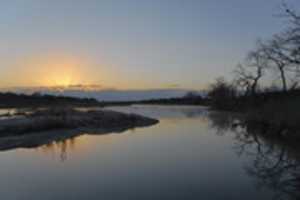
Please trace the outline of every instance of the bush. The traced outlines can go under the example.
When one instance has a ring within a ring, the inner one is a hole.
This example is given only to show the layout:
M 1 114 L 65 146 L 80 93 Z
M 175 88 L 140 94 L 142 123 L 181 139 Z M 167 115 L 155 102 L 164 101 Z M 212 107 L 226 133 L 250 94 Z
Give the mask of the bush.
M 220 78 L 216 80 L 216 82 L 211 85 L 208 94 L 208 98 L 210 99 L 211 103 L 211 105 L 213 108 L 225 110 L 231 110 L 234 108 L 236 99 L 237 97 L 237 91 L 235 87 L 227 82 L 222 78 Z

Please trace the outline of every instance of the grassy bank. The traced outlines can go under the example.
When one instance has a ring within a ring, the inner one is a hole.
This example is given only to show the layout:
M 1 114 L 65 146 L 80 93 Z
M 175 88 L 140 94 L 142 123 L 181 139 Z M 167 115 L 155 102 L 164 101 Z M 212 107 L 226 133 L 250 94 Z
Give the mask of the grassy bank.
M 16 118 L 4 119 L 0 120 L 0 137 L 14 135 L 20 135 L 29 134 L 37 132 L 42 132 L 56 129 L 75 129 L 80 128 L 91 129 L 95 129 L 128 128 L 140 127 L 152 125 L 158 123 L 158 120 L 153 119 L 137 115 L 131 114 L 127 114 L 106 110 L 85 111 L 81 111 L 70 108 L 63 108 L 59 107 L 59 108 L 42 109 L 38 109 L 32 112 Z

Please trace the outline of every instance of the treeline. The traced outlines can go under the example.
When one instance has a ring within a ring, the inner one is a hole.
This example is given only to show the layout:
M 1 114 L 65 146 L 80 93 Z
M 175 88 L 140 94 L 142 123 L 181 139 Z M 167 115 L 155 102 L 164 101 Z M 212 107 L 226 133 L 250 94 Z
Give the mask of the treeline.
M 205 105 L 209 105 L 209 101 L 208 99 L 203 97 L 199 94 L 194 92 L 187 92 L 184 96 L 180 97 L 169 98 L 151 99 L 147 100 L 131 101 L 111 101 L 101 102 L 99 103 L 103 106 L 123 106 L 137 104 L 156 105 Z
M 251 98 L 266 93 L 270 94 L 275 93 L 285 95 L 291 91 L 299 90 L 300 72 L 300 15 L 295 11 L 289 8 L 285 3 L 284 6 L 284 18 L 288 23 L 287 27 L 281 32 L 272 36 L 270 39 L 257 41 L 256 47 L 248 53 L 244 61 L 236 66 L 234 70 L 234 79 L 228 82 L 221 78 L 217 79 L 215 83 L 211 85 L 209 95 L 216 107 L 222 107 L 222 102 L 230 101 L 232 99 L 249 97 Z M 232 106 L 230 105 L 225 105 L 224 107 Z
M 137 103 L 141 104 L 151 104 L 172 105 L 208 105 L 208 100 L 197 94 L 191 93 L 187 93 L 185 96 L 176 98 L 159 99 L 155 99 L 140 101 Z
M 244 61 L 236 66 L 233 72 L 234 76 L 233 80 L 227 81 L 223 78 L 218 78 L 210 87 L 208 94 L 212 107 L 218 109 L 244 111 L 249 114 L 255 119 L 271 123 L 277 123 L 283 126 L 297 126 L 300 118 L 300 90 L 299 86 L 300 80 L 300 16 L 296 11 L 291 9 L 285 4 L 283 4 L 284 15 L 284 19 L 288 22 L 283 31 L 266 40 L 258 40 L 254 49 L 248 53 Z
M 31 95 L 21 94 L 17 94 L 8 92 L 6 93 L 0 93 L 0 107 L 5 108 L 13 108 L 28 107 L 59 106 L 96 106 L 100 103 L 96 100 L 91 98 L 77 98 L 61 96 L 45 95 L 39 93 L 35 93 Z
M 135 104 L 146 104 L 153 105 L 157 104 L 162 105 L 208 105 L 209 103 L 207 98 L 205 98 L 198 94 L 193 92 L 189 92 L 185 95 L 183 97 L 169 98 L 154 99 L 135 101 L 99 101 L 93 98 L 79 98 L 64 96 L 58 96 L 36 93 L 30 95 L 24 94 L 18 94 L 10 92 L 0 93 L 0 108 L 15 108 L 38 107 L 47 107 L 70 106 L 74 107 L 75 106 L 82 107 L 87 106 L 85 107 L 97 106 L 101 107 L 108 106 L 125 106 Z

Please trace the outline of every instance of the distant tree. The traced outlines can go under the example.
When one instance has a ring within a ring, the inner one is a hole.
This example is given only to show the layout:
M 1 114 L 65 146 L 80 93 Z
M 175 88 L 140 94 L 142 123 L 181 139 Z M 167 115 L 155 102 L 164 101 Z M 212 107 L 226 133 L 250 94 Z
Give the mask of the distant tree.
M 232 107 L 235 99 L 236 99 L 237 95 L 237 93 L 236 89 L 233 85 L 233 84 L 228 83 L 223 77 L 219 77 L 221 78 L 216 79 L 215 83 L 211 84 L 210 87 L 208 94 L 209 99 L 211 100 L 212 104 L 215 108 L 224 109 L 228 109 Z
M 201 96 L 199 94 L 193 91 L 190 91 L 188 92 L 182 97 L 190 99 L 198 98 Z

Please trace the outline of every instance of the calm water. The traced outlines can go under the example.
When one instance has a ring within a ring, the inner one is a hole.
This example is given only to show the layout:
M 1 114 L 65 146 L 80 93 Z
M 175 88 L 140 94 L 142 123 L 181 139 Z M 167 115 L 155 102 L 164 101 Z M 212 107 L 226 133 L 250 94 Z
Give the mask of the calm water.
M 1 199 L 8 200 L 29 200 L 102 199 L 106 200 L 117 199 L 213 199 L 259 199 L 266 200 L 276 198 L 288 199 L 290 197 L 296 198 L 298 194 L 296 182 L 291 184 L 286 188 L 289 180 L 296 180 L 299 174 L 298 161 L 300 155 L 274 142 L 266 141 L 262 138 L 253 137 L 242 128 L 233 129 L 229 124 L 235 118 L 229 114 L 208 112 L 205 108 L 195 107 L 131 106 L 133 107 L 114 107 L 113 109 L 126 112 L 133 112 L 160 119 L 160 124 L 151 127 L 135 129 L 120 133 L 104 135 L 84 135 L 74 138 L 31 149 L 17 149 L 0 152 L 0 189 Z

